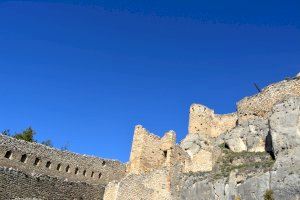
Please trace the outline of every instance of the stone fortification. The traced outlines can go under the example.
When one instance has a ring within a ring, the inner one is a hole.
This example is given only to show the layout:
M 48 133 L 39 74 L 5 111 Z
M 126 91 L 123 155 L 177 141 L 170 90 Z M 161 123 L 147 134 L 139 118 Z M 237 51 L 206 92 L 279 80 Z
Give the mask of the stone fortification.
M 125 165 L 117 161 L 112 160 L 108 160 L 90 156 L 81 155 L 48 147 L 37 143 L 31 143 L 9 137 L 4 135 L 0 135 L 0 166 L 11 167 L 27 173 L 42 174 L 65 179 L 72 181 L 79 181 L 96 184 L 105 184 L 113 180 L 118 180 L 124 176 L 125 172 Z
M 272 84 L 263 89 L 260 93 L 250 97 L 246 97 L 237 103 L 238 119 L 239 123 L 242 123 L 251 119 L 254 119 L 258 117 L 265 119 L 269 117 L 272 107 L 277 103 L 283 99 L 288 96 L 300 96 L 300 77 L 295 78 L 291 79 Z
M 133 140 L 130 158 L 127 169 L 127 173 L 137 173 L 137 174 L 164 167 L 171 167 L 174 163 L 178 164 L 179 163 L 183 163 L 188 156 L 187 153 L 182 150 L 176 143 L 176 136 L 175 132 L 171 131 L 168 132 L 161 138 L 153 134 L 152 134 L 140 125 L 135 127 Z
M 171 200 L 197 200 L 201 199 L 205 200 L 212 199 L 220 200 L 243 199 L 249 200 L 256 199 L 263 199 L 266 194 L 272 195 L 279 199 L 291 199 L 295 200 L 300 198 L 300 165 L 298 157 L 299 153 L 300 119 L 299 97 L 286 100 L 290 95 L 300 96 L 295 88 L 299 83 L 299 79 L 294 79 L 269 86 L 258 95 L 262 104 L 252 104 L 251 101 L 257 97 L 246 98 L 248 102 L 240 104 L 251 106 L 240 106 L 238 113 L 234 113 L 222 115 L 215 114 L 213 110 L 198 104 L 193 104 L 190 109 L 189 133 L 178 146 L 175 141 L 175 133 L 169 132 L 161 138 L 150 133 L 141 126 L 137 126 L 135 130 L 130 159 L 127 170 L 127 175 L 120 181 L 111 182 L 105 190 L 104 200 L 155 199 Z M 247 113 L 250 108 L 259 111 L 264 106 L 264 115 L 257 113 L 246 119 L 241 113 Z M 277 94 L 275 99 L 269 94 L 269 90 Z M 265 101 L 269 102 L 267 106 L 263 105 Z M 287 162 L 285 166 L 282 161 Z M 278 159 L 274 160 L 276 155 Z
M 220 134 L 232 129 L 232 128 L 236 126 L 237 118 L 237 117 L 236 113 L 226 114 L 223 115 L 215 114 L 214 111 L 200 104 L 192 104 L 190 108 L 188 133 L 191 134 L 205 134 L 211 137 L 216 137 L 220 135 Z
M 135 127 L 130 159 L 130 160 L 127 166 L 127 175 L 119 181 L 115 181 L 108 184 L 105 191 L 104 200 L 127 200 L 142 199 L 155 200 L 159 199 L 164 200 L 170 200 L 174 198 L 174 196 L 178 196 L 178 191 L 180 187 L 179 182 L 179 176 L 176 175 L 184 172 L 186 163 L 190 160 L 189 156 L 180 146 L 176 144 L 176 136 L 175 132 L 171 131 L 168 132 L 161 138 L 151 133 L 141 126 L 139 125 Z
M 146 173 L 142 173 L 138 175 L 136 174 L 129 174 L 119 182 L 114 182 L 109 184 L 105 191 L 104 200 L 136 200 L 140 199 L 155 200 L 161 199 L 162 200 L 171 200 L 171 179 L 168 170 L 163 169 L 159 170 L 153 170 Z
M 193 171 L 191 172 L 203 171 L 211 171 L 214 163 L 216 159 L 216 155 L 215 150 L 213 147 L 213 140 L 218 137 L 223 133 L 227 132 L 231 130 L 236 126 L 237 122 L 237 114 L 233 113 L 221 115 L 214 113 L 214 110 L 208 108 L 200 104 L 192 104 L 190 108 L 189 118 L 188 135 L 183 140 L 180 145 L 182 149 L 183 149 L 190 155 L 190 159 L 186 161 L 185 166 L 185 172 Z
M 17 199 L 45 199 L 62 200 L 60 199 L 69 200 L 99 200 L 103 199 L 104 189 L 104 185 L 98 185 L 90 184 L 82 182 L 71 182 L 67 181 L 57 178 L 50 177 L 45 175 L 29 174 L 11 169 L 0 167 L 0 200 Z

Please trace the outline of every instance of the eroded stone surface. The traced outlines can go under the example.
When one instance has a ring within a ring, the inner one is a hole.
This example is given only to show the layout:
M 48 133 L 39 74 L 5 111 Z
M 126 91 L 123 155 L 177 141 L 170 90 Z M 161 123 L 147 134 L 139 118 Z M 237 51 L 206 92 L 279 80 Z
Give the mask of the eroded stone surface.
M 230 131 L 220 136 L 220 141 L 217 142 L 221 143 L 225 143 L 232 151 L 237 152 L 245 151 L 256 152 L 263 152 L 265 151 L 266 143 L 266 138 L 269 132 L 269 129 L 268 120 L 259 118 L 255 118 L 257 119 L 250 120 L 241 124 L 240 124 Z
M 268 171 L 267 173 L 247 179 L 246 181 L 238 186 L 237 187 L 237 196 L 238 196 L 242 199 L 248 200 L 257 199 L 264 199 L 264 195 L 266 191 L 270 189 L 270 174 Z
M 271 174 L 271 186 L 274 191 L 275 196 L 279 199 L 300 199 L 300 130 L 300 97 L 291 97 L 287 98 L 278 104 L 273 107 L 273 112 L 270 118 L 270 122 L 271 132 L 273 143 L 274 151 L 276 158 L 276 162 L 273 170 Z

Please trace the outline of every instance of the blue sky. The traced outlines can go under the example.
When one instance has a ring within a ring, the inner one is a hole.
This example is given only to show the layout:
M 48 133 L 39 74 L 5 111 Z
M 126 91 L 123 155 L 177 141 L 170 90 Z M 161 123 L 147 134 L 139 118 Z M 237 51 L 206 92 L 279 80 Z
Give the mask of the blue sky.
M 202 103 L 214 109 L 218 113 L 226 113 L 235 111 L 235 103 L 242 98 L 256 93 L 253 83 L 257 83 L 260 87 L 296 74 L 300 69 L 300 1 L 170 1 L 159 1 L 1 1 L 0 6 L 0 109 L 0 129 L 9 129 L 14 133 L 31 125 L 38 133 L 37 140 L 51 139 L 56 147 L 68 144 L 71 151 L 127 161 L 129 157 L 134 126 L 140 123 L 152 132 L 162 136 L 165 131 L 173 129 L 176 133 L 179 142 L 187 133 L 189 106 L 193 103 Z

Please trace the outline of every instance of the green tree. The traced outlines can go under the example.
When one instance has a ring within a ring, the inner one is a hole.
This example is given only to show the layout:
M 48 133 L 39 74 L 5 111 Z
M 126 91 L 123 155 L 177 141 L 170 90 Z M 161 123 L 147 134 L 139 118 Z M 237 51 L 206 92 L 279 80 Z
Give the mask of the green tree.
M 30 127 L 26 129 L 22 132 L 21 133 L 17 133 L 13 136 L 14 138 L 24 140 L 30 142 L 36 142 L 35 138 L 34 140 L 34 135 L 37 133 Z
M 8 129 L 6 129 L 0 132 L 0 134 L 1 134 L 16 138 L 17 139 L 24 140 L 28 142 L 36 142 L 38 141 L 34 139 L 35 134 L 36 136 L 36 131 L 35 131 L 30 127 L 29 127 L 20 133 L 10 134 L 10 130 Z M 48 139 L 49 140 L 47 140 L 40 142 L 42 144 L 51 147 L 53 147 L 52 141 Z M 66 147 L 65 147 L 66 149 L 68 148 Z

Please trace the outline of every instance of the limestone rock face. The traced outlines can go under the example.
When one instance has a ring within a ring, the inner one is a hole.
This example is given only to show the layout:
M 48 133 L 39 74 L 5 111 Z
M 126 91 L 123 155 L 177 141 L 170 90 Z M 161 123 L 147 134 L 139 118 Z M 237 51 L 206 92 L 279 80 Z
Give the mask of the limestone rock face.
M 185 139 L 181 141 L 180 146 L 191 156 L 195 155 L 201 150 L 211 151 L 212 149 L 212 145 L 211 138 L 205 135 L 195 134 L 189 134 Z
M 218 143 L 225 143 L 229 148 L 231 150 L 235 152 L 247 151 L 254 152 L 264 152 L 265 150 L 265 146 L 266 138 L 268 134 L 269 130 L 268 124 L 268 120 L 263 119 L 259 118 L 257 118 L 253 120 L 250 120 L 239 125 L 232 130 L 220 136 Z
M 247 149 L 246 145 L 245 144 L 241 138 L 239 137 L 231 137 L 233 138 L 228 138 L 230 139 L 226 140 L 226 143 L 233 152 L 239 152 L 246 151 Z
M 270 118 L 270 124 L 274 150 L 275 155 L 278 156 L 279 153 L 284 154 L 290 150 L 292 150 L 300 146 L 300 97 L 291 97 L 286 99 L 273 107 L 273 112 Z
M 226 180 L 225 179 L 221 179 L 214 182 L 210 182 L 207 180 L 200 181 L 192 185 L 192 187 L 182 193 L 181 198 L 183 200 L 199 200 L 218 199 L 226 199 L 225 192 L 225 184 Z
M 185 171 L 194 171 L 192 172 L 201 171 L 211 171 L 213 166 L 213 151 L 212 140 L 209 136 L 205 135 L 197 134 L 190 134 L 181 142 L 180 147 L 188 153 L 191 158 L 191 159 L 186 161 Z
M 270 123 L 274 152 L 276 157 L 276 161 L 272 172 L 271 173 L 271 187 L 274 191 L 275 196 L 279 199 L 300 199 L 300 130 L 300 97 L 291 97 L 287 98 L 280 103 L 273 107 L 273 112 L 270 118 Z
M 221 168 L 217 170 L 236 169 L 231 171 L 229 176 L 217 179 L 208 177 L 197 177 L 188 182 L 191 177 L 185 182 L 185 188 L 182 193 L 181 199 L 214 199 L 218 200 L 237 199 L 250 200 L 259 199 L 263 199 L 267 191 L 271 191 L 274 199 L 287 200 L 300 200 L 300 97 L 291 96 L 274 105 L 268 119 L 263 119 L 259 118 L 250 120 L 245 123 L 240 124 L 232 130 L 222 135 L 217 139 L 217 143 L 225 142 L 228 146 L 230 150 L 225 150 L 231 152 L 235 152 L 230 159 L 239 154 L 250 157 L 246 154 L 258 155 L 262 154 L 259 152 L 264 150 L 274 153 L 276 160 L 273 166 L 266 168 L 263 163 L 262 170 L 256 170 L 257 166 L 253 160 L 254 168 L 249 171 L 251 163 L 247 162 L 228 161 L 233 165 L 230 167 Z M 246 170 L 242 170 L 244 167 L 249 168 Z M 240 151 L 246 151 L 249 153 L 242 152 Z
M 270 174 L 268 171 L 267 173 L 247 179 L 244 183 L 237 186 L 237 192 L 238 196 L 242 199 L 248 200 L 255 199 L 264 199 L 264 195 L 266 191 L 270 188 Z
M 246 180 L 242 183 L 237 183 L 238 178 L 234 172 L 229 178 L 230 179 L 225 178 L 217 180 L 213 180 L 205 179 L 195 183 L 189 188 L 182 193 L 181 199 L 184 200 L 232 200 L 240 198 L 240 199 L 247 200 L 264 199 L 264 195 L 266 191 L 270 188 L 270 173 L 268 172 L 257 176 L 253 177 Z

